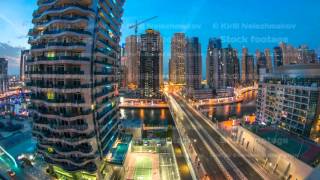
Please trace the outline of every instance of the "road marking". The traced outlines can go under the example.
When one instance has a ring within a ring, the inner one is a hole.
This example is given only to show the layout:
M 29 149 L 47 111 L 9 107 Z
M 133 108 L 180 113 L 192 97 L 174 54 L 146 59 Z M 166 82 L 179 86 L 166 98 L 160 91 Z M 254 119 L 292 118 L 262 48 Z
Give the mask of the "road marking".
M 191 106 L 189 104 L 185 103 L 190 108 L 201 117 L 204 121 L 206 123 L 218 134 L 219 134 L 224 141 L 228 143 L 233 150 L 236 151 L 237 154 L 241 156 L 243 160 L 247 162 L 252 169 L 264 179 L 270 179 L 269 177 L 265 175 L 265 173 L 261 171 L 258 167 L 252 165 L 252 164 L 237 148 L 226 138 L 221 134 L 219 130 L 217 130 L 217 129 L 209 119 L 202 114 L 200 113 Z M 182 97 L 181 99 L 185 102 L 185 101 Z
M 232 177 L 222 164 L 221 162 L 215 154 L 208 144 L 204 139 L 203 137 L 194 126 L 195 125 L 191 123 L 191 124 L 193 128 L 201 139 L 202 139 L 203 143 L 206 147 L 206 148 L 209 152 L 216 162 L 220 169 L 223 173 L 226 178 L 226 179 L 230 180 L 234 179 Z M 184 119 L 189 119 L 186 117 L 188 117 L 185 112 L 184 112 L 180 106 L 177 106 L 179 104 L 176 102 L 177 101 L 173 99 L 174 103 L 175 102 L 177 108 L 181 110 L 179 111 L 182 112 L 185 116 L 186 118 Z
M 219 153 L 223 155 L 223 157 L 226 161 L 233 169 L 240 178 L 241 179 L 246 180 L 247 178 L 240 170 L 231 160 L 228 156 L 222 149 L 215 141 L 211 136 L 207 136 L 209 140 L 213 143 L 214 147 L 219 151 Z M 196 121 L 194 122 L 200 127 L 202 127 L 200 123 Z M 203 128 L 205 133 L 208 134 L 209 134 L 204 128 Z M 193 125 L 192 126 L 194 127 L 194 123 L 190 120 L 190 121 Z M 196 131 L 198 131 L 197 129 Z

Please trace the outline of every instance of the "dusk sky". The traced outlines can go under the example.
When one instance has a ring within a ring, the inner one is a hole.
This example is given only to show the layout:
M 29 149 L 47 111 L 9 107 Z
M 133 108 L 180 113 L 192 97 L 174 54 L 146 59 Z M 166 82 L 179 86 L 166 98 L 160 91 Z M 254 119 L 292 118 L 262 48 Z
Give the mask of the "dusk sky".
M 153 28 L 160 31 L 164 39 L 164 49 L 165 57 L 164 62 L 165 69 L 164 71 L 167 75 L 168 69 L 168 62 L 170 55 L 170 40 L 174 32 L 185 32 L 189 37 L 196 36 L 200 38 L 203 56 L 203 65 L 205 62 L 205 55 L 209 37 L 221 37 L 225 47 L 229 43 L 240 51 L 241 47 L 248 47 L 251 53 L 257 49 L 272 48 L 277 45 L 280 41 L 284 41 L 295 46 L 302 44 L 307 44 L 311 48 L 316 49 L 319 54 L 320 50 L 320 35 L 319 31 L 320 27 L 320 13 L 318 13 L 320 5 L 320 1 L 314 0 L 247 0 L 174 0 L 127 0 L 124 10 L 122 37 L 122 44 L 126 36 L 135 33 L 127 27 L 137 20 L 142 20 L 154 16 L 158 16 L 158 18 L 144 25 L 139 28 L 139 34 L 148 28 Z M 36 8 L 36 0 L 0 0 L 0 56 L 4 56 L 9 58 L 9 74 L 18 74 L 19 53 L 6 53 L 3 44 L 7 44 L 13 47 L 19 47 L 28 48 L 27 39 L 27 32 L 31 27 L 32 13 Z

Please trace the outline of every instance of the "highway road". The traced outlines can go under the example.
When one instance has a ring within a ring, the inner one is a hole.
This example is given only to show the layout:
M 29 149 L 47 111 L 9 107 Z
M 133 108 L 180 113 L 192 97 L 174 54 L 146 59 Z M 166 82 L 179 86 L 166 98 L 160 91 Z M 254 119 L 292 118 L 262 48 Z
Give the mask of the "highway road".
M 171 108 L 175 115 L 175 121 L 178 121 L 175 126 L 180 126 L 180 124 L 183 124 L 183 128 L 185 129 L 186 134 L 190 140 L 191 138 L 192 140 L 192 144 L 194 148 L 194 151 L 196 151 L 198 155 L 198 158 L 206 171 L 208 176 L 212 179 L 222 180 L 226 179 L 230 179 L 231 178 L 227 178 L 227 176 L 219 166 L 220 166 L 217 162 L 216 164 L 215 157 L 210 155 L 210 151 L 206 148 L 205 144 L 201 139 L 194 129 L 191 126 L 188 122 L 187 118 L 184 113 L 183 114 L 181 110 L 177 104 L 172 98 L 173 97 L 169 97 L 170 103 L 173 107 Z M 195 170 L 196 174 L 198 171 L 196 168 Z M 190 147 L 185 147 L 188 148 Z
M 235 151 L 226 141 L 215 129 L 208 125 L 205 119 L 198 114 L 195 110 L 187 105 L 183 99 L 179 96 L 169 96 L 170 106 L 180 106 L 179 110 L 183 110 L 178 114 L 183 114 L 183 118 L 185 121 L 183 124 L 188 131 L 192 138 L 196 139 L 197 143 L 198 153 L 207 158 L 203 160 L 200 157 L 200 159 L 204 166 L 207 172 L 211 172 L 214 169 L 217 173 L 209 175 L 214 179 L 256 179 L 254 180 L 264 179 L 260 174 L 256 172 L 254 168 L 243 158 L 245 157 L 238 154 L 239 151 Z M 217 169 L 223 172 L 218 173 Z M 176 107 L 170 107 L 174 109 L 178 107 Z

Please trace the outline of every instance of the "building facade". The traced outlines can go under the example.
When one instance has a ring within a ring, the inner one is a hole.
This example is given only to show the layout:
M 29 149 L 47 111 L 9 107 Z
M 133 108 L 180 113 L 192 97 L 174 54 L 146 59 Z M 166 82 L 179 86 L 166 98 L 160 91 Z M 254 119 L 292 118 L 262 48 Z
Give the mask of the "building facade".
M 265 53 L 264 52 L 260 52 L 260 50 L 256 50 L 256 56 L 255 73 L 255 80 L 258 80 L 260 76 L 260 75 L 264 74 L 261 72 L 267 71 L 267 58 Z
M 206 65 L 206 75 L 207 83 L 210 88 L 216 89 L 221 88 L 219 87 L 224 85 L 219 83 L 222 81 L 223 75 L 225 72 L 225 67 L 223 63 L 222 56 L 222 44 L 221 39 L 215 38 L 210 38 L 209 41 L 207 50 Z
M 222 48 L 221 39 L 213 38 L 209 40 L 208 50 L 207 48 L 206 69 L 207 83 L 209 87 L 215 89 L 215 90 L 220 89 L 225 89 L 228 87 L 235 87 L 239 83 L 240 77 L 240 73 L 239 60 L 237 56 L 237 51 L 231 47 L 231 44 L 226 48 Z
M 141 92 L 141 96 L 144 98 L 157 98 L 161 97 L 160 92 L 162 77 L 162 64 L 161 66 L 162 60 L 162 39 L 159 32 L 151 29 L 147 29 L 145 33 L 141 35 L 141 41 L 140 64 L 140 81 L 139 88 Z
M 140 37 L 138 36 L 133 35 L 126 38 L 126 44 L 125 49 L 127 60 L 127 70 L 128 68 L 127 77 L 127 83 L 133 87 L 138 87 L 140 82 Z
M 272 56 L 270 51 L 271 50 L 267 48 L 266 50 L 265 48 L 264 54 L 265 52 L 266 64 L 266 71 L 267 73 L 271 73 L 273 71 Z
M 275 68 L 277 68 L 283 65 L 283 58 L 282 49 L 280 47 L 276 47 L 275 46 L 273 55 L 274 59 L 274 64 Z
M 38 152 L 43 156 L 45 161 L 55 170 L 60 169 L 76 175 L 83 172 L 93 174 L 97 174 L 102 161 L 111 148 L 118 135 L 119 115 L 118 110 L 119 99 L 117 94 L 118 78 L 117 74 L 120 61 L 120 48 L 119 44 L 124 0 L 78 1 L 69 1 L 65 0 L 57 1 L 38 0 L 38 8 L 33 14 L 33 21 L 34 26 L 29 33 L 30 37 L 29 41 L 31 57 L 27 62 L 28 70 L 26 84 L 31 90 L 31 109 L 33 116 L 33 135 L 38 141 Z
M 24 82 L 25 80 L 25 74 L 27 65 L 26 62 L 30 57 L 30 50 L 23 50 L 21 51 L 20 66 L 20 81 Z
M 201 49 L 201 45 L 198 38 L 197 37 L 193 37 L 191 38 L 187 38 L 186 43 L 186 50 L 185 55 L 186 53 L 185 71 L 186 75 L 185 74 L 186 82 L 186 89 L 200 89 L 201 87 L 202 73 L 202 62 Z
M 241 78 L 242 84 L 246 84 L 248 85 L 253 84 L 256 79 L 257 69 L 256 71 L 255 65 L 254 56 L 249 54 L 247 48 L 243 48 L 242 51 L 241 69 Z
M 274 58 L 275 66 L 277 67 L 285 65 L 296 64 L 318 64 L 317 57 L 315 50 L 311 49 L 306 45 L 301 45 L 297 48 L 293 47 L 292 45 L 281 42 L 279 46 L 274 48 Z
M 0 58 L 0 93 L 4 93 L 8 91 L 9 87 L 8 68 L 8 61 L 4 58 Z
M 257 120 L 261 122 L 272 123 L 278 124 L 280 128 L 301 136 L 305 136 L 318 143 L 320 143 L 320 65 L 289 65 L 278 68 L 274 73 L 266 75 L 259 85 L 259 88 L 257 102 Z
M 185 54 L 186 38 L 184 33 L 175 33 L 171 41 L 171 57 L 169 66 L 170 72 L 170 79 L 171 83 L 176 84 L 185 84 Z

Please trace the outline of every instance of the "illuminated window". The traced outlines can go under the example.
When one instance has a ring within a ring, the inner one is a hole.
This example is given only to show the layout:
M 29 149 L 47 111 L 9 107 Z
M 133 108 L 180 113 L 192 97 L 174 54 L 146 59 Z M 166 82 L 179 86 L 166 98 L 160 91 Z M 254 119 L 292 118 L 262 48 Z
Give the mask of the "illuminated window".
M 47 57 L 50 58 L 50 59 L 55 57 L 55 52 L 48 52 Z
M 48 91 L 47 94 L 47 99 L 49 100 L 53 100 L 55 97 L 54 93 L 52 91 Z

